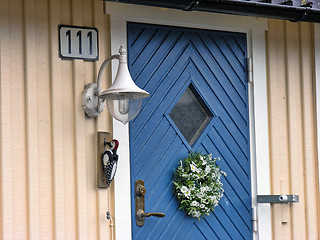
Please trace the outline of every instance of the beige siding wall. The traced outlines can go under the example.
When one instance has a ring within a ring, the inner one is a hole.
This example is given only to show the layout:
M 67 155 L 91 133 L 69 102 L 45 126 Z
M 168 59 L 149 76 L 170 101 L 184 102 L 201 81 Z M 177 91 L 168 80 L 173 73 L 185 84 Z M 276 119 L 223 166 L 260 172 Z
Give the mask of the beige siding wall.
M 314 70 L 314 44 L 313 25 L 306 23 L 291 23 L 287 21 L 269 20 L 269 29 L 266 35 L 267 52 L 268 92 L 268 101 L 270 149 L 271 189 L 272 194 L 299 194 L 300 202 L 296 204 L 272 204 L 272 217 L 273 239 L 283 240 L 288 239 L 319 239 L 319 210 L 318 173 L 316 143 L 315 85 Z
M 112 239 L 113 229 L 105 218 L 105 212 L 109 209 L 113 210 L 113 203 L 109 198 L 105 189 L 96 189 L 96 131 L 111 131 L 112 121 L 106 109 L 97 120 L 85 118 L 81 105 L 81 93 L 85 84 L 93 82 L 102 61 L 109 55 L 109 19 L 103 12 L 103 2 L 98 0 L 1 0 L 0 5 L 0 174 L 0 239 Z M 293 23 L 277 20 L 269 20 L 269 29 L 266 34 L 268 85 L 268 101 L 270 149 L 271 188 L 272 194 L 299 194 L 300 204 L 272 204 L 272 226 L 274 239 L 320 239 L 318 168 L 317 164 L 316 135 L 313 24 Z M 100 60 L 96 62 L 76 60 L 61 60 L 58 56 L 58 24 L 98 27 L 99 33 Z M 108 80 L 106 76 L 103 88 L 107 88 Z
M 111 131 L 111 120 L 106 109 L 98 120 L 86 119 L 81 106 L 81 94 L 85 84 L 95 81 L 98 69 L 102 62 L 109 54 L 109 19 L 103 12 L 103 1 L 90 0 L 0 0 L 0 158 L 1 162 L 0 175 L 0 239 L 111 239 L 111 228 L 104 214 L 109 208 L 107 191 L 96 188 L 96 131 Z M 58 24 L 66 24 L 82 26 L 97 27 L 99 31 L 100 60 L 96 62 L 77 60 L 61 60 L 58 56 Z M 108 81 L 106 76 L 104 83 L 105 88 Z

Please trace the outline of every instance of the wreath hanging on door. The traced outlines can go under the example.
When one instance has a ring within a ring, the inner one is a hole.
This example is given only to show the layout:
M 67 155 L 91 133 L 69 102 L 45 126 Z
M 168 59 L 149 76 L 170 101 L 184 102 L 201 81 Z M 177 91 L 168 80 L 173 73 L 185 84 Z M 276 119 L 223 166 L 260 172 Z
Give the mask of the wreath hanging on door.
M 180 209 L 184 210 L 189 215 L 200 220 L 200 216 L 204 217 L 209 215 L 219 203 L 220 200 L 223 196 L 224 191 L 222 187 L 223 185 L 221 181 L 221 175 L 226 176 L 227 174 L 221 170 L 216 164 L 216 161 L 221 160 L 218 158 L 212 158 L 212 154 L 205 154 L 193 152 L 190 152 L 187 158 L 180 160 L 180 164 L 173 174 L 175 178 L 173 182 L 175 186 L 175 194 L 180 204 Z

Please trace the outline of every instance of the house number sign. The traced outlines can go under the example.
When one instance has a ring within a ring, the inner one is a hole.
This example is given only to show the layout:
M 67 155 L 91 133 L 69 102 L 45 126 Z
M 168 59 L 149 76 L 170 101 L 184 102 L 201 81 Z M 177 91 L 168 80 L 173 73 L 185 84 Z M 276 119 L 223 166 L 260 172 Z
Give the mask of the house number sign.
M 94 60 L 98 60 L 99 55 L 98 48 L 98 31 L 96 28 L 80 27 L 73 26 L 59 25 L 59 54 L 60 58 L 65 59 L 73 59 Z

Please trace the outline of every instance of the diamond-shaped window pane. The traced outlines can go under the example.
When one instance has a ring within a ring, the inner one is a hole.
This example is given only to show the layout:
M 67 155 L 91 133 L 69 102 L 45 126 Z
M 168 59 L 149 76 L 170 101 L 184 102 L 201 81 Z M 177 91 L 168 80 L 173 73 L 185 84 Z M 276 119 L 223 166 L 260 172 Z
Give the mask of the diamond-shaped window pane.
M 183 94 L 169 114 L 169 115 L 176 125 L 182 134 L 191 146 L 194 142 L 202 132 L 209 120 L 212 116 L 205 106 L 199 98 L 198 94 L 195 94 L 190 85 Z

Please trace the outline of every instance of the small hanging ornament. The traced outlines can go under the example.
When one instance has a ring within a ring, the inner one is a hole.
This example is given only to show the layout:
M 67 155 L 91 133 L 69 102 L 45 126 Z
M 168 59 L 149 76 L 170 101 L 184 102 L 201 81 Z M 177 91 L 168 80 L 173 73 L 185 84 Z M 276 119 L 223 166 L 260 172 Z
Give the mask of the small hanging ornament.
M 116 140 L 114 139 L 110 142 L 105 142 L 105 147 L 106 149 L 102 156 L 102 161 L 104 173 L 105 173 L 107 186 L 109 187 L 115 175 L 117 169 L 118 159 L 117 148 L 118 150 L 119 142 Z

